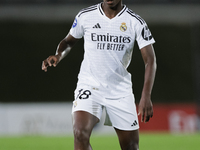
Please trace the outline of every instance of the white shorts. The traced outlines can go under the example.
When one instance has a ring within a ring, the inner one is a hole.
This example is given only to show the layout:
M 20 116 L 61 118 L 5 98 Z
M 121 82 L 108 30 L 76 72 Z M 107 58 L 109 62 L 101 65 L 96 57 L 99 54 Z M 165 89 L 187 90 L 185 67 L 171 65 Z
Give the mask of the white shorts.
M 104 107 L 106 111 L 105 125 L 109 125 L 121 130 L 135 130 L 139 129 L 138 119 L 137 114 L 135 103 L 134 95 L 131 93 L 127 96 L 116 99 L 105 98 L 102 91 L 97 88 L 86 85 L 80 85 L 75 91 L 75 101 L 74 99 L 73 103 L 72 114 L 76 111 L 85 111 L 95 116 L 96 116 L 100 121 L 103 110 Z

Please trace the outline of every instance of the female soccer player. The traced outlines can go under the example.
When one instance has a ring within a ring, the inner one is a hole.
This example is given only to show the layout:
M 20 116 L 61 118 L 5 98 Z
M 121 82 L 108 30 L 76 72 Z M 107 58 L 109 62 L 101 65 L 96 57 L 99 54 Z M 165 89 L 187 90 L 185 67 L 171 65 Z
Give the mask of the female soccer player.
M 83 37 L 84 37 L 84 56 L 78 77 L 78 81 L 75 93 L 72 111 L 74 138 L 74 150 L 92 150 L 91 146 L 89 142 L 90 136 L 94 126 L 99 122 L 101 117 L 103 108 L 106 110 L 106 120 L 105 124 L 113 126 L 118 136 L 120 144 L 122 150 L 139 150 L 139 131 L 138 116 L 141 115 L 141 121 L 148 122 L 153 115 L 153 109 L 151 99 L 151 93 L 154 81 L 156 70 L 156 58 L 152 44 L 155 42 L 145 21 L 126 6 L 122 4 L 122 0 L 103 0 L 103 2 L 93 6 L 83 9 L 78 13 L 68 34 L 59 44 L 55 55 L 49 56 L 42 64 L 42 70 L 47 71 L 48 66 L 55 66 L 66 56 L 77 41 Z M 136 110 L 135 101 L 132 89 L 131 74 L 126 70 L 131 60 L 134 43 L 136 40 L 145 64 L 144 84 L 138 108 L 138 115 Z

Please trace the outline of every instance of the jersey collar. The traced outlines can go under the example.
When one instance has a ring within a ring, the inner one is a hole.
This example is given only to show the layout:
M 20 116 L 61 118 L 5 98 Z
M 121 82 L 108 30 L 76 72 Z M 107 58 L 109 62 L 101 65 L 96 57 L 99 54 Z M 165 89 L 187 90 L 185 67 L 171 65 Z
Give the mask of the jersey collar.
M 98 4 L 98 9 L 101 15 L 106 17 L 106 16 L 102 8 L 102 3 L 104 2 L 102 2 Z M 122 9 L 114 18 L 121 16 L 125 11 L 127 7 L 126 8 L 126 4 L 125 6 L 124 4 Z

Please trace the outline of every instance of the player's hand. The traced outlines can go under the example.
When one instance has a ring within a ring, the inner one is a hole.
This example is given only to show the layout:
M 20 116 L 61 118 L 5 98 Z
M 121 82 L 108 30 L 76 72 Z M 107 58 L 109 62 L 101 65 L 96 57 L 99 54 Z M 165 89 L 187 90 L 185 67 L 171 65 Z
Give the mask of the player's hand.
M 153 106 L 150 98 L 141 98 L 138 108 L 138 115 L 141 115 L 141 122 L 145 122 L 145 123 L 149 121 L 151 117 L 152 119 L 153 115 Z
M 50 66 L 51 67 L 52 66 L 56 67 L 60 60 L 60 56 L 56 55 L 51 55 L 53 56 L 50 56 L 45 60 L 42 62 L 42 71 L 43 69 L 46 73 L 47 72 L 47 68 Z

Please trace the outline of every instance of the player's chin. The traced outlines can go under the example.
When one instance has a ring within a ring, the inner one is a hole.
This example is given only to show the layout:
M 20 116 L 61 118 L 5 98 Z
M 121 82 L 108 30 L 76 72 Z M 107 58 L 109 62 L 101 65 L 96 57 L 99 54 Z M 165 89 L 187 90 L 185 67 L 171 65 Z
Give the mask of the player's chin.
M 113 5 L 114 3 L 114 1 L 112 0 L 106 0 L 107 5 Z

